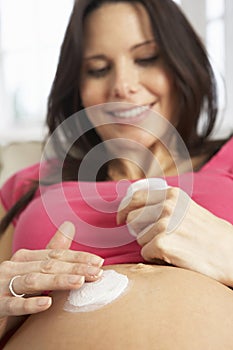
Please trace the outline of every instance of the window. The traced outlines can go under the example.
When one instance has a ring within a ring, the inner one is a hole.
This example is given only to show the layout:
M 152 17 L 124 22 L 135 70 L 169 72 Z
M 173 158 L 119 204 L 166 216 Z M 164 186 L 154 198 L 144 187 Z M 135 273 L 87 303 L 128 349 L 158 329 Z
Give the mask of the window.
M 0 100 L 2 117 L 0 122 L 1 138 L 14 138 L 22 131 L 22 135 L 28 133 L 31 138 L 36 137 L 40 137 L 40 133 L 45 116 L 47 99 L 55 72 L 60 46 L 71 10 L 74 0 L 0 0 Z M 10 131 L 11 135 L 5 133 Z

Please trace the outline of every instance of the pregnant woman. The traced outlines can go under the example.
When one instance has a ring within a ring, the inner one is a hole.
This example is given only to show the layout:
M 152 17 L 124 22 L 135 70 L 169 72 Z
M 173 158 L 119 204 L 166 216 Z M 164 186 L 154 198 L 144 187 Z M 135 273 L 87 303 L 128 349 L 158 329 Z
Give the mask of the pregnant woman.
M 214 76 L 204 46 L 179 8 L 172 0 L 80 0 L 75 3 L 62 46 L 57 70 L 48 103 L 47 123 L 49 132 L 43 161 L 13 175 L 3 186 L 0 192 L 1 203 L 0 244 L 1 261 L 0 268 L 0 330 L 4 349 L 186 349 L 233 349 L 232 323 L 233 319 L 233 268 L 233 214 L 232 210 L 233 186 L 233 139 L 213 141 L 209 138 L 217 115 L 216 88 Z M 161 188 L 139 187 L 137 180 L 165 179 L 167 186 Z M 74 303 L 83 298 L 89 303 L 84 308 Z M 100 305 L 91 299 L 103 295 Z M 201 115 L 206 118 L 200 131 L 199 124 Z M 48 159 L 46 150 L 52 147 L 53 152 Z M 118 291 L 117 297 L 113 298 L 115 287 Z

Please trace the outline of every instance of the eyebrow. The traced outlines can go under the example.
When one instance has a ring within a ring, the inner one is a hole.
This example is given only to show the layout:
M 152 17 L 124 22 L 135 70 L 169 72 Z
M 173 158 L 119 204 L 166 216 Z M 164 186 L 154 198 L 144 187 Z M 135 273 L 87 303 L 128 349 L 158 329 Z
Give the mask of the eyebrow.
M 133 51 L 140 47 L 145 46 L 156 42 L 155 41 L 154 39 L 151 40 L 145 41 L 145 42 L 134 45 L 130 50 L 131 51 Z M 106 58 L 106 56 L 101 54 L 100 55 L 96 55 L 84 57 L 84 60 L 94 60 L 92 59 L 101 60 L 105 60 Z
M 94 56 L 90 56 L 84 57 L 84 60 L 94 60 L 92 59 L 101 60 L 105 60 L 106 58 L 106 56 L 104 55 L 92 55 Z
M 142 46 L 144 46 L 154 43 L 155 45 L 155 40 L 153 39 L 151 40 L 149 40 L 142 43 L 136 45 L 132 47 L 130 51 L 132 51 Z

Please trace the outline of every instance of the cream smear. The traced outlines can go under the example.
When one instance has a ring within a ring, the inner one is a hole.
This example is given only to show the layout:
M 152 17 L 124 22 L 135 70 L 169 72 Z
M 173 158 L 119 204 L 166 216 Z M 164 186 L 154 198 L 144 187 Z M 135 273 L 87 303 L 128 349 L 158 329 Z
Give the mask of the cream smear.
M 110 303 L 120 296 L 124 292 L 127 287 L 129 282 L 128 277 L 122 274 L 118 273 L 114 270 L 105 270 L 102 275 L 100 279 L 94 282 L 85 282 L 81 288 L 77 290 L 71 290 L 67 301 L 63 310 L 71 312 L 86 312 L 95 310 L 100 308 Z

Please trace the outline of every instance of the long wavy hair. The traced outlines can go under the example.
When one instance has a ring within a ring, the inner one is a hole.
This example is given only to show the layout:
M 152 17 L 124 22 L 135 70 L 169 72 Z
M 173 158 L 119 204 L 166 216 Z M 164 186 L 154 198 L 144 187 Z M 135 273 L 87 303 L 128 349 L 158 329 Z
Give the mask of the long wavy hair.
M 153 34 L 160 51 L 161 58 L 172 74 L 176 86 L 179 104 L 177 113 L 179 122 L 177 126 L 177 130 L 184 141 L 191 155 L 195 153 L 199 153 L 203 143 L 213 130 L 217 113 L 217 98 L 215 77 L 204 46 L 202 42 L 178 6 L 171 0 L 136 0 L 129 3 L 139 3 L 144 6 L 150 18 Z M 107 3 L 129 2 L 129 0 L 76 0 L 61 50 L 60 57 L 55 78 L 52 87 L 48 102 L 47 124 L 50 134 L 67 118 L 74 113 L 83 109 L 81 101 L 79 85 L 81 74 L 83 37 L 83 22 L 88 14 Z M 78 141 L 78 148 L 85 154 L 100 141 L 94 129 L 91 133 L 82 136 Z M 77 128 L 82 128 L 81 120 L 79 125 L 75 125 L 66 137 L 74 137 L 77 132 Z M 198 132 L 199 120 L 201 116 L 206 119 L 202 124 L 202 130 Z M 60 139 L 57 146 L 61 145 Z
M 83 24 L 86 17 L 98 8 L 107 3 L 130 2 L 130 4 L 142 4 L 149 15 L 153 34 L 160 51 L 160 56 L 165 64 L 169 69 L 174 80 L 178 98 L 177 115 L 178 122 L 177 129 L 191 155 L 199 154 L 206 151 L 213 153 L 216 149 L 216 145 L 212 146 L 208 139 L 215 124 L 217 113 L 217 98 L 215 77 L 204 45 L 179 7 L 173 0 L 76 0 L 70 18 L 61 49 L 56 73 L 48 100 L 48 105 L 46 122 L 49 130 L 48 136 L 50 136 L 62 122 L 75 113 L 83 110 L 80 94 L 80 85 L 83 53 Z M 53 147 L 58 158 L 63 157 L 66 151 L 63 175 L 63 181 L 77 180 L 77 165 L 81 155 L 85 156 L 94 146 L 101 142 L 100 137 L 93 128 L 82 135 L 82 131 L 89 122 L 86 117 L 74 122 L 68 130 L 64 130 L 53 139 Z M 0 232 L 4 231 L 13 218 L 20 213 L 32 199 L 38 187 L 38 183 L 34 183 L 28 193 L 9 211 L 0 224 Z M 63 149 L 64 139 L 68 142 L 74 139 L 77 134 L 81 135 L 72 145 L 70 153 Z M 99 172 L 97 180 L 105 180 L 107 176 L 107 163 Z M 204 116 L 201 133 L 198 129 L 200 118 Z

